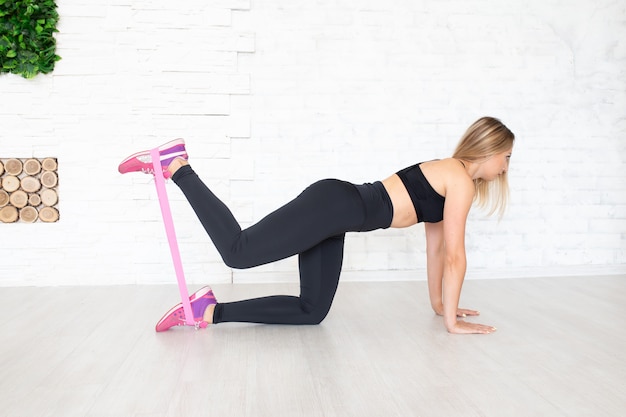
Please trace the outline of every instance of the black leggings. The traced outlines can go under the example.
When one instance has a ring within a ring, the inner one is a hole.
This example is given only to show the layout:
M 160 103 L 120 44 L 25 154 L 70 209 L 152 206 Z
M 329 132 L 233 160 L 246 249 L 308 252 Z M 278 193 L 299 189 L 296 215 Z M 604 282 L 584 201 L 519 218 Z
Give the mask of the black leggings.
M 171 177 L 185 195 L 224 261 L 229 267 L 239 269 L 250 268 L 299 254 L 300 296 L 273 296 L 228 303 L 217 303 L 212 322 L 245 322 L 275 324 L 318 324 L 326 317 L 336 292 L 342 265 L 345 233 L 352 231 L 366 231 L 389 227 L 393 216 L 392 202 L 381 183 L 355 185 L 344 181 L 328 179 L 314 183 L 293 200 L 243 231 L 226 205 L 212 193 L 189 166 L 183 166 Z

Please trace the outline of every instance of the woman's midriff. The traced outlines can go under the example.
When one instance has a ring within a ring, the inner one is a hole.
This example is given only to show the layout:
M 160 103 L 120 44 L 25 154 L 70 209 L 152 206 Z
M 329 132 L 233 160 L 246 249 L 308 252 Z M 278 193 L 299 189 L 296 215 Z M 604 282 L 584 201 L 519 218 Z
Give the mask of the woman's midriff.
M 416 212 L 408 192 L 397 173 L 393 175 L 382 181 L 383 185 L 390 197 L 393 207 L 393 219 L 390 227 L 397 228 L 409 227 L 417 223 L 417 217 Z

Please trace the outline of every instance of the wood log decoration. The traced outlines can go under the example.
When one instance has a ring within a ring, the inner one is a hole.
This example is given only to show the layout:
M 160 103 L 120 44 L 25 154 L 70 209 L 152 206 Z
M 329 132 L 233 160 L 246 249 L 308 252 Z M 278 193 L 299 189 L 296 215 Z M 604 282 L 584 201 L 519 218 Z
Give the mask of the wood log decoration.
M 57 180 L 57 175 L 52 171 L 45 171 L 41 176 L 41 184 L 46 187 L 49 188 L 54 188 L 57 184 L 58 178 Z
M 54 222 L 58 221 L 59 217 L 59 213 L 58 212 L 55 208 L 51 207 L 43 207 L 39 212 L 39 217 L 41 221 L 51 223 L 49 222 Z
M 22 170 L 23 165 L 21 161 L 17 159 L 10 159 L 5 162 L 5 171 L 10 175 L 16 176 L 20 174 Z
M 31 176 L 38 174 L 41 170 L 41 163 L 36 159 L 30 159 L 26 161 L 25 160 L 23 167 L 24 172 L 28 175 Z
M 29 197 L 29 205 L 35 207 L 39 206 L 41 203 L 41 198 L 39 194 L 30 194 Z
M 6 206 L 9 202 L 9 194 L 4 190 L 0 189 L 0 208 Z
M 28 223 L 32 223 L 36 221 L 39 215 L 37 209 L 31 206 L 26 206 L 19 211 L 19 217 L 21 221 Z
M 42 162 L 42 168 L 47 171 L 56 171 L 57 169 L 57 163 L 56 159 L 52 158 L 45 158 Z
M 17 190 L 10 195 L 10 204 L 17 208 L 21 208 L 25 207 L 28 203 L 28 194 L 21 190 Z
M 16 208 L 10 205 L 8 205 L 0 209 L 0 222 L 7 223 L 11 223 L 15 222 L 18 218 L 18 212 Z
M 10 193 L 15 191 L 19 189 L 20 185 L 20 181 L 18 177 L 11 175 L 7 175 L 3 177 L 2 182 L 2 186 L 4 190 Z
M 17 222 L 28 223 L 42 222 L 46 223 L 57 222 L 60 217 L 58 207 L 59 201 L 58 186 L 59 182 L 58 175 L 58 159 L 50 157 L 41 159 L 32 157 L 28 158 L 0 158 L 0 224 Z
M 51 207 L 55 205 L 58 201 L 58 197 L 56 192 L 52 189 L 44 189 L 41 193 L 40 195 L 42 203 L 45 206 Z
M 21 189 L 28 193 L 33 193 L 39 191 L 41 187 L 41 183 L 39 179 L 35 177 L 31 176 L 27 176 L 23 178 L 20 180 Z

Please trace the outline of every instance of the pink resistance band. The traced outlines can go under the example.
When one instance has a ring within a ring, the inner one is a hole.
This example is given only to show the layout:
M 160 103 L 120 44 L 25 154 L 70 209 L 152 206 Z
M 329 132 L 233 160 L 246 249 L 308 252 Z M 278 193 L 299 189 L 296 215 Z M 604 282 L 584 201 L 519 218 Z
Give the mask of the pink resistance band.
M 182 303 L 185 316 L 185 323 L 193 327 L 195 324 L 187 287 L 184 275 L 182 263 L 179 250 L 172 216 L 165 186 L 165 181 L 162 172 L 159 150 L 157 148 L 151 150 L 151 156 L 153 164 L 155 181 L 163 219 L 170 248 L 178 283 Z

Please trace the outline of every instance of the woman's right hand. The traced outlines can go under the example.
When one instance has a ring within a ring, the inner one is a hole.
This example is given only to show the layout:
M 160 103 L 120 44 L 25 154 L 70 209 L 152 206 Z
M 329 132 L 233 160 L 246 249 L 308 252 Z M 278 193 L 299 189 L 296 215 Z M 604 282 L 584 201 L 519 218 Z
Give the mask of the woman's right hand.
M 495 332 L 496 328 L 491 326 L 480 324 L 475 323 L 471 323 L 461 320 L 457 320 L 454 324 L 447 327 L 448 332 L 452 334 L 489 334 Z

